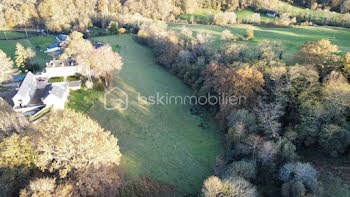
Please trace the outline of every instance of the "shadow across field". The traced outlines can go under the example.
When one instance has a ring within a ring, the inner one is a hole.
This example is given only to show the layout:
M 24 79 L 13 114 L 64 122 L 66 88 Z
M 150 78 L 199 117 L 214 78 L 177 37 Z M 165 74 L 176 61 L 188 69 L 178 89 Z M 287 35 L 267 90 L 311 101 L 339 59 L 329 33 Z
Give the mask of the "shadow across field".
M 333 27 L 306 27 L 284 28 L 256 27 L 258 26 L 246 25 L 243 24 L 239 25 L 224 26 L 208 25 L 193 25 L 173 24 L 169 24 L 169 29 L 173 29 L 179 31 L 184 26 L 194 31 L 194 36 L 199 32 L 210 33 L 213 37 L 212 47 L 218 48 L 225 43 L 221 40 L 221 35 L 222 31 L 226 30 L 230 30 L 234 35 L 244 36 L 246 28 L 251 27 L 254 29 L 254 39 L 247 41 L 242 41 L 241 43 L 253 44 L 257 44 L 259 41 L 264 40 L 280 41 L 285 47 L 285 52 L 284 57 L 289 60 L 297 51 L 297 49 L 307 41 L 316 41 L 322 39 L 326 39 L 330 40 L 333 44 L 337 45 L 342 52 L 350 52 L 350 29 L 341 28 Z
M 123 58 L 124 65 L 121 73 L 116 75 L 114 81 L 114 87 L 119 87 L 129 95 L 129 108 L 123 112 L 115 105 L 116 110 L 106 111 L 104 107 L 104 97 L 100 99 L 89 111 L 89 115 L 100 123 L 102 127 L 111 131 L 119 140 L 119 144 L 123 155 L 120 167 L 127 175 L 133 178 L 141 174 L 149 175 L 157 180 L 175 185 L 180 194 L 194 193 L 199 191 L 204 179 L 211 174 L 217 154 L 221 151 L 221 136 L 213 120 L 206 120 L 191 114 L 188 105 L 161 105 L 139 104 L 137 95 L 148 96 L 155 95 L 156 93 L 180 96 L 191 95 L 192 91 L 187 87 L 176 77 L 172 75 L 160 66 L 154 63 L 152 51 L 148 48 L 139 44 L 134 40 L 132 35 L 120 35 L 94 38 L 97 40 L 106 42 L 113 46 L 117 45 L 121 46 L 120 53 Z M 208 126 L 204 128 L 198 126 L 203 122 L 208 122 Z M 113 97 L 119 93 L 112 93 Z M 113 106 L 113 102 L 108 104 Z

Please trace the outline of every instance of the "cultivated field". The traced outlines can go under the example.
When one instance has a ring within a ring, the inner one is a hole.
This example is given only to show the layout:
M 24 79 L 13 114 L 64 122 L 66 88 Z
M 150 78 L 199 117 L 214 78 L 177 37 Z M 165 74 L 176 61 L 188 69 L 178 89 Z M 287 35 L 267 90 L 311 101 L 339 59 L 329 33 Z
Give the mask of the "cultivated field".
M 201 32 L 205 32 L 210 34 L 213 36 L 213 40 L 212 47 L 219 48 L 224 43 L 221 40 L 221 34 L 223 30 L 230 30 L 238 39 L 238 36 L 244 36 L 246 27 L 252 27 L 254 30 L 254 39 L 247 41 L 240 41 L 243 43 L 253 44 L 258 44 L 258 42 L 265 39 L 270 40 L 280 41 L 285 47 L 285 51 L 284 58 L 287 60 L 291 59 L 292 55 L 296 53 L 297 49 L 306 41 L 313 41 L 323 39 L 328 39 L 334 44 L 338 45 L 339 49 L 344 52 L 350 52 L 350 29 L 339 28 L 333 27 L 308 27 L 286 28 L 276 28 L 260 27 L 249 25 L 245 25 L 240 25 L 223 26 L 207 25 L 185 25 L 196 33 Z M 184 25 L 181 24 L 169 24 L 169 29 L 180 30 Z
M 123 156 L 120 167 L 126 174 L 132 177 L 144 174 L 164 182 L 174 184 L 180 193 L 193 193 L 199 190 L 205 178 L 211 174 L 215 161 L 215 157 L 219 154 L 222 144 L 218 129 L 213 120 L 201 118 L 191 114 L 189 105 L 174 104 L 170 105 L 143 105 L 138 103 L 138 94 L 145 96 L 156 95 L 158 91 L 160 95 L 179 96 L 191 95 L 192 91 L 177 78 L 158 65 L 154 63 L 152 51 L 148 48 L 137 43 L 131 35 L 112 36 L 95 38 L 110 44 L 114 47 L 121 46 L 120 53 L 123 58 L 124 65 L 120 74 L 116 75 L 113 86 L 121 88 L 129 95 L 129 108 L 125 111 L 112 110 L 106 111 L 103 104 L 104 100 L 102 97 L 89 111 L 89 115 L 99 122 L 101 126 L 111 131 L 117 136 Z M 118 106 L 108 103 L 113 107 Z

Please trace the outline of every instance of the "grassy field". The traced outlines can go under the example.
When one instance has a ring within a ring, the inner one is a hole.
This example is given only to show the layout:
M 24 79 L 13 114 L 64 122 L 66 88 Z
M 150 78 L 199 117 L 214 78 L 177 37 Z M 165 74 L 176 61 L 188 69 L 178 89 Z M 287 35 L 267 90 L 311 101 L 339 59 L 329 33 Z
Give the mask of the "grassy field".
M 250 25 L 240 25 L 223 26 L 207 25 L 184 25 L 189 28 L 193 30 L 195 34 L 199 32 L 205 32 L 211 34 L 213 39 L 212 46 L 218 49 L 223 43 L 220 38 L 223 30 L 230 30 L 237 38 L 238 35 L 243 36 L 247 27 L 252 27 L 254 30 L 254 39 L 247 41 L 240 41 L 252 45 L 256 44 L 260 41 L 265 39 L 270 40 L 280 41 L 285 47 L 285 52 L 284 59 L 289 60 L 295 54 L 300 46 L 307 41 L 314 41 L 322 39 L 328 39 L 334 44 L 338 45 L 339 49 L 343 52 L 350 52 L 350 29 L 339 28 L 333 27 L 307 27 L 285 28 L 278 28 L 258 27 Z M 180 30 L 184 26 L 181 24 L 169 24 L 169 29 Z
M 156 94 L 174 96 L 182 96 L 191 95 L 191 90 L 183 84 L 181 80 L 172 75 L 160 66 L 154 63 L 152 51 L 148 48 L 137 43 L 130 34 L 95 38 L 97 40 L 108 42 L 113 46 L 121 46 L 120 54 L 123 58 L 124 65 L 121 73 L 116 75 L 113 87 L 119 87 L 127 93 L 129 98 L 129 108 L 123 112 L 109 97 L 122 94 L 117 89 L 109 94 L 106 100 L 109 107 L 115 108 L 115 110 L 108 111 L 104 109 L 104 98 L 100 98 L 98 102 L 92 107 L 88 114 L 105 128 L 111 131 L 119 140 L 119 144 L 123 155 L 120 167 L 128 176 L 134 178 L 138 175 L 149 175 L 158 180 L 175 185 L 180 194 L 193 193 L 199 190 L 204 179 L 212 173 L 212 168 L 215 163 L 215 158 L 222 148 L 221 136 L 216 125 L 213 120 L 199 117 L 191 114 L 189 105 L 176 104 L 162 105 L 139 104 L 137 95 L 151 96 Z M 199 126 L 206 123 L 204 128 Z
M 220 11 L 216 10 L 208 9 L 200 9 L 191 14 L 184 14 L 177 16 L 177 19 L 190 21 L 191 16 L 193 16 L 194 21 L 196 21 L 203 24 L 207 24 L 208 20 L 208 18 L 211 18 Z M 237 21 L 241 21 L 245 22 L 250 21 L 253 14 L 256 13 L 254 10 L 249 9 L 245 9 L 243 10 L 238 10 L 233 12 L 235 12 L 237 17 Z M 265 15 L 266 14 L 260 14 L 261 20 L 263 22 L 272 22 L 274 19 Z
M 55 37 L 54 35 L 50 35 L 48 36 L 43 36 L 33 37 L 28 39 L 10 40 L 0 40 L 0 49 L 4 51 L 12 60 L 15 60 L 15 54 L 16 46 L 17 42 L 23 45 L 25 48 L 30 47 L 36 52 L 36 55 L 33 60 L 33 63 L 38 64 L 43 67 L 47 61 L 51 60 L 49 56 L 42 51 L 45 51 L 47 47 L 47 46 L 55 41 Z M 40 49 L 42 50 L 41 52 Z
M 188 20 L 186 21 L 190 22 L 190 19 L 193 15 L 193 19 L 201 23 L 206 23 L 208 21 L 208 17 L 211 17 L 221 11 L 209 9 L 200 9 L 191 14 L 184 14 L 177 16 L 177 19 L 182 20 Z
M 40 33 L 38 32 L 28 31 L 27 34 L 23 31 L 0 31 L 0 38 L 1 40 L 12 39 L 25 38 L 39 35 Z
M 245 10 L 239 10 L 235 11 L 237 18 L 237 20 L 247 21 L 251 20 L 252 15 L 257 12 L 253 11 L 255 10 L 247 9 L 243 9 Z M 274 18 L 268 17 L 268 16 L 264 14 L 260 14 L 261 22 L 273 22 L 274 20 Z

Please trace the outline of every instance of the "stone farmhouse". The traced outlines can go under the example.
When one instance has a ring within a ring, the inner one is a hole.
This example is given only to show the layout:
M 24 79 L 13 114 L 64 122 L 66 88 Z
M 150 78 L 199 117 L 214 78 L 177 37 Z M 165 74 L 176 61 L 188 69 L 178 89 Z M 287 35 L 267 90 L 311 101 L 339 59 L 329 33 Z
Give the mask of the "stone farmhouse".
M 66 77 L 76 75 L 77 73 L 81 73 L 81 67 L 71 60 L 54 60 L 47 63 L 46 67 L 42 73 L 35 74 L 28 72 L 21 83 L 19 87 L 16 95 L 12 98 L 14 105 L 13 109 L 18 113 L 22 113 L 26 115 L 32 115 L 44 108 L 63 109 L 68 99 L 70 89 L 71 90 L 76 90 L 81 88 L 81 80 L 73 81 L 66 81 Z M 63 82 L 49 82 L 49 79 L 54 77 L 62 77 L 64 78 Z

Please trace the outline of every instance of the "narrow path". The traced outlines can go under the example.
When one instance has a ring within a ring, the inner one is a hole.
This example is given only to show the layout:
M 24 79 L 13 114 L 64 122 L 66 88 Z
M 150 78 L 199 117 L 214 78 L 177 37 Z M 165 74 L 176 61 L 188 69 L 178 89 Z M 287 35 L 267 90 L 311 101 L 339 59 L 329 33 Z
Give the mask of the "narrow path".
M 120 45 L 124 66 L 121 73 L 116 76 L 114 86 L 124 90 L 129 95 L 129 108 L 125 111 L 105 111 L 103 105 L 103 97 L 89 112 L 90 116 L 95 119 L 105 128 L 117 136 L 123 157 L 121 163 L 120 168 L 133 178 L 139 175 L 149 175 L 158 180 L 175 185 L 180 194 L 186 194 L 198 192 L 205 178 L 212 174 L 212 168 L 215 163 L 215 158 L 221 150 L 221 136 L 213 120 L 204 120 L 190 113 L 189 104 L 174 104 L 162 105 L 140 104 L 137 96 L 156 96 L 156 95 L 181 96 L 191 95 L 192 91 L 186 86 L 177 77 L 172 75 L 160 66 L 154 63 L 152 51 L 148 48 L 137 43 L 131 35 L 120 35 L 95 38 L 96 40 L 108 42 L 113 46 Z M 205 129 L 198 126 L 203 122 L 207 122 L 209 126 Z M 117 90 L 112 96 L 120 95 Z M 107 104 L 117 107 L 111 103 Z

